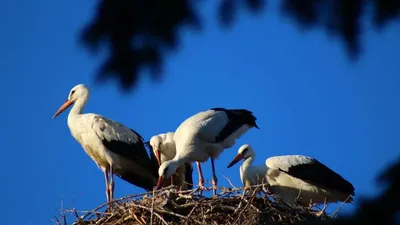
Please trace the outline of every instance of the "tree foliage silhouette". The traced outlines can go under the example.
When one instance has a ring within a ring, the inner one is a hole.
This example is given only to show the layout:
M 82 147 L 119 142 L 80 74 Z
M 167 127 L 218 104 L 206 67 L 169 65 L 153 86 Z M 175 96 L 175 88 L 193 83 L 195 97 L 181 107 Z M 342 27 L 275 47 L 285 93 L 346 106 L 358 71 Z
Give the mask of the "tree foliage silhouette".
M 109 51 L 105 60 L 100 67 L 96 76 L 99 81 L 109 77 L 118 79 L 122 90 L 127 91 L 132 90 L 136 86 L 140 72 L 146 69 L 150 71 L 149 75 L 154 79 L 160 79 L 165 56 L 171 51 L 177 49 L 179 43 L 178 30 L 188 27 L 201 30 L 201 22 L 198 17 L 198 8 L 204 1 L 188 0 L 177 0 L 173 1 L 157 0 L 99 0 L 94 18 L 82 30 L 80 40 L 84 47 L 95 53 L 102 47 L 106 47 Z M 281 7 L 282 13 L 290 18 L 300 26 L 304 28 L 322 27 L 328 34 L 340 36 L 343 41 L 346 50 L 351 59 L 358 59 L 361 49 L 359 38 L 362 33 L 362 18 L 367 19 L 364 14 L 372 11 L 372 19 L 376 29 L 384 28 L 389 21 L 399 18 L 400 6 L 400 0 L 281 0 Z M 266 0 L 219 0 L 218 19 L 224 26 L 233 25 L 235 12 L 236 14 L 238 7 L 244 7 L 254 13 L 259 12 L 266 6 Z

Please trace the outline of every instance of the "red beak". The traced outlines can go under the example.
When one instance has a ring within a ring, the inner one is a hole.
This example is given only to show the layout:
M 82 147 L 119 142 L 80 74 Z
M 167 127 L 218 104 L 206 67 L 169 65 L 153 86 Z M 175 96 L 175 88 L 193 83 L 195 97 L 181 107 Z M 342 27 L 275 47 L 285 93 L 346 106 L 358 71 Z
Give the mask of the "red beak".
M 243 155 L 239 153 L 239 155 L 238 153 L 232 161 L 231 161 L 227 167 L 228 168 L 230 168 L 231 167 L 242 159 L 243 159 Z
M 163 183 L 164 177 L 162 176 L 160 176 L 157 183 L 156 188 L 157 189 L 159 189 L 162 183 Z
M 74 103 L 73 102 L 69 100 L 66 100 L 65 102 L 57 111 L 53 116 L 52 119 L 56 118 L 59 114 L 60 114 L 70 106 Z
M 155 151 L 155 155 L 157 159 L 159 166 L 161 165 L 161 161 L 160 152 L 157 148 Z

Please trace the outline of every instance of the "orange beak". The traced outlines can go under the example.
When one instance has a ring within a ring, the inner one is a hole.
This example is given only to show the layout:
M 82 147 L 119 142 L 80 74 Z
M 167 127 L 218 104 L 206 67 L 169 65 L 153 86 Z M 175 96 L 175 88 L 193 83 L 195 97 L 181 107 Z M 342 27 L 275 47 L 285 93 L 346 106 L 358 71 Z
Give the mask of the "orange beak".
M 162 183 L 163 183 L 164 177 L 162 176 L 160 176 L 157 183 L 156 188 L 157 189 L 159 189 Z
M 57 111 L 53 116 L 52 119 L 56 118 L 59 114 L 60 114 L 70 106 L 74 103 L 73 102 L 69 100 L 66 100 L 65 102 Z
M 157 148 L 155 151 L 155 155 L 157 159 L 159 166 L 161 165 L 161 161 L 160 152 Z
M 232 161 L 231 161 L 227 167 L 228 168 L 230 168 L 231 167 L 242 159 L 243 159 L 243 155 L 239 153 L 239 155 L 238 153 Z

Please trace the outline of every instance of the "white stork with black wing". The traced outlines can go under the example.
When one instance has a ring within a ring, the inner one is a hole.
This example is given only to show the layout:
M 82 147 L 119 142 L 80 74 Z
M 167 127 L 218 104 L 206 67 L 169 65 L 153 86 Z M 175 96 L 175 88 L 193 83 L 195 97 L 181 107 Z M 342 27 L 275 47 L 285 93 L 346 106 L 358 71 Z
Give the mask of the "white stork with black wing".
M 308 156 L 298 155 L 289 155 L 269 157 L 266 161 L 265 166 L 253 167 L 252 165 L 255 155 L 253 148 L 247 144 L 240 148 L 236 156 L 228 166 L 229 168 L 242 159 L 245 159 L 240 169 L 241 180 L 245 186 L 258 184 L 263 180 L 255 180 L 255 178 L 264 176 L 271 192 L 280 196 L 286 202 L 291 205 L 298 203 L 305 206 L 311 203 L 318 204 L 335 202 L 342 202 L 351 203 L 355 194 L 355 190 L 352 184 L 335 172 L 317 160 Z M 317 215 L 322 215 L 326 209 L 327 205 L 323 208 Z
M 175 143 L 173 139 L 174 132 L 167 132 L 169 133 L 164 133 L 152 136 L 150 141 L 145 143 L 154 153 L 160 166 L 165 161 L 171 160 L 175 157 L 176 151 Z M 177 169 L 176 173 L 171 176 L 170 182 L 166 181 L 163 184 L 164 187 L 171 185 L 177 185 L 181 190 L 185 190 L 192 189 L 193 185 L 192 177 L 193 169 L 191 163 L 186 163 Z
M 253 113 L 245 109 L 235 109 L 213 108 L 208 110 L 200 112 L 188 118 L 182 122 L 175 132 L 174 139 L 176 146 L 176 154 L 174 158 L 161 164 L 159 171 L 159 179 L 157 185 L 159 188 L 164 179 L 168 178 L 175 173 L 176 169 L 185 163 L 196 162 L 199 175 L 199 188 L 203 188 L 204 182 L 200 162 L 205 162 L 210 156 L 213 175 L 212 182 L 214 193 L 215 194 L 217 182 L 214 161 L 224 149 L 231 148 L 240 137 L 250 129 L 254 127 L 259 129 L 256 123 L 256 118 Z
M 144 145 L 143 138 L 135 131 L 119 123 L 93 113 L 81 114 L 89 98 L 89 90 L 84 84 L 80 84 L 72 88 L 67 100 L 58 110 L 54 115 L 53 119 L 70 106 L 74 104 L 68 116 L 68 126 L 72 135 L 82 146 L 85 151 L 103 172 L 105 176 L 107 202 L 113 201 L 114 185 L 113 173 L 130 183 L 150 191 L 156 184 L 158 176 L 157 169 L 158 168 L 156 159 L 152 151 L 150 159 Z

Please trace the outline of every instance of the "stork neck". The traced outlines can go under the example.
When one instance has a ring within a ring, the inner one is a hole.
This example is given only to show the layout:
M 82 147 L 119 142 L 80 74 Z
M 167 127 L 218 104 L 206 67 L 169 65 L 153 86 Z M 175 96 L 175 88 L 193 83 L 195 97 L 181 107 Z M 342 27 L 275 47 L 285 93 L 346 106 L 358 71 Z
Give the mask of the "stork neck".
M 244 170 L 252 166 L 254 159 L 254 158 L 255 157 L 251 156 L 247 158 L 246 158 L 243 163 L 242 166 L 243 170 Z
M 82 114 L 82 112 L 86 104 L 87 100 L 87 98 L 80 98 L 76 100 L 72 108 L 69 113 L 69 117 L 72 116 Z
M 177 168 L 181 166 L 186 162 L 185 158 L 178 157 L 180 158 L 175 157 L 170 161 L 174 161 L 177 167 Z

